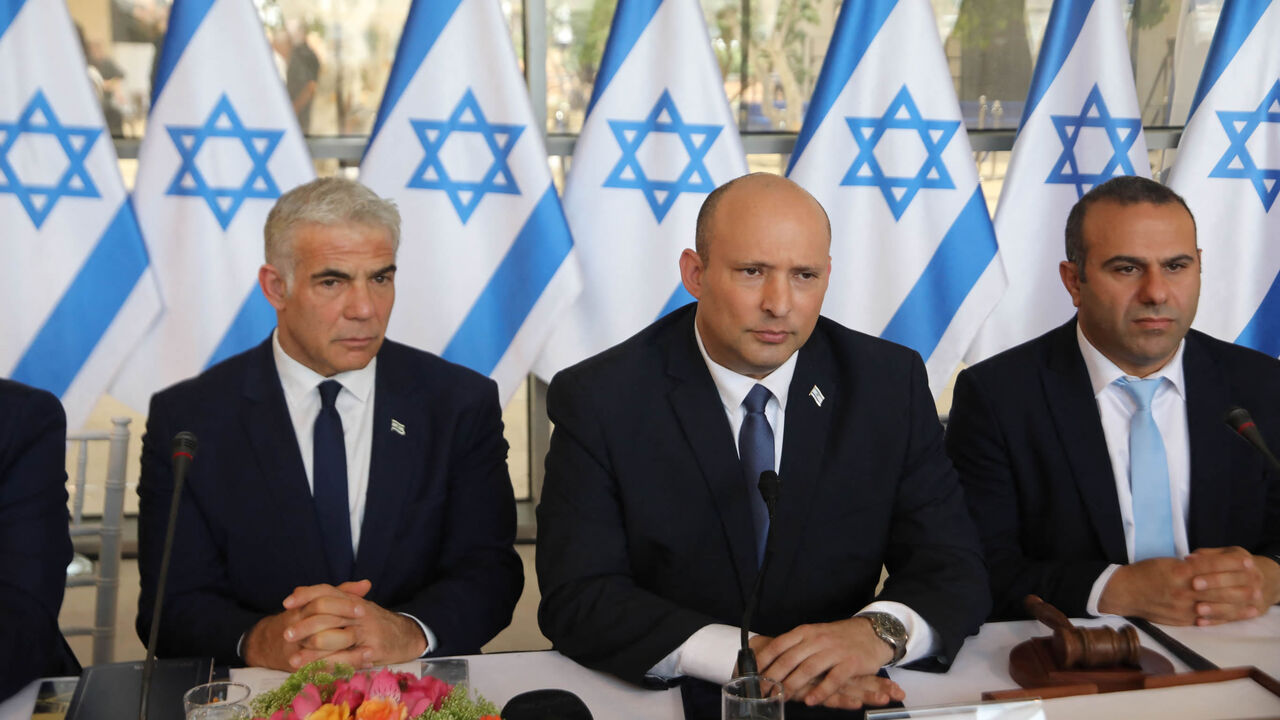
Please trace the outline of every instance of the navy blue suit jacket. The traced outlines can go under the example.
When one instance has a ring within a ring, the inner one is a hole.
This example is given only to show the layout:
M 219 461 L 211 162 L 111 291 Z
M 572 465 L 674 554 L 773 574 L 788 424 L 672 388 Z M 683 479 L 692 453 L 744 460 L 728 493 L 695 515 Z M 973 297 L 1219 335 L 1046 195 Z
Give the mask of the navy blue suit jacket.
M 72 544 L 69 536 L 65 466 L 66 418 L 58 399 L 50 393 L 0 378 L 0 701 L 8 697 L 39 676 L 80 674 L 80 667 L 59 631 L 57 620 L 64 594 L 67 566 L 72 557 Z
M 183 492 L 157 652 L 163 656 L 213 656 L 218 663 L 237 664 L 236 641 L 261 618 L 282 611 L 281 601 L 297 586 L 330 582 L 320 529 L 269 340 L 153 397 L 143 449 L 139 522 L 141 588 L 137 630 L 147 640 L 172 488 L 170 444 L 174 434 L 185 429 L 197 435 L 200 447 Z M 378 354 L 370 474 L 354 577 L 372 581 L 370 600 L 387 609 L 412 614 L 431 628 L 438 640 L 437 654 L 474 653 L 509 623 L 523 584 L 522 565 L 514 550 L 515 511 L 495 383 L 481 375 L 423 352 L 386 340 Z M 393 418 L 403 424 L 404 434 L 392 431 Z
M 992 583 L 995 618 L 1026 617 L 1021 603 L 1027 593 L 1037 594 L 1071 616 L 1084 617 L 1090 588 L 1107 565 L 1128 563 L 1115 481 L 1095 398 L 1072 321 L 1047 334 L 968 368 L 957 379 L 946 441 L 983 540 Z M 1238 545 L 1257 553 L 1280 553 L 1280 479 L 1266 470 L 1257 452 L 1222 422 L 1226 411 L 1235 404 L 1250 410 L 1272 448 L 1280 441 L 1280 360 L 1191 331 L 1187 336 L 1183 358 L 1191 468 L 1188 536 L 1191 549 Z
M 715 622 L 738 626 L 756 574 L 755 537 L 735 442 L 719 396 L 696 344 L 693 327 L 695 304 L 674 312 L 619 346 L 556 375 L 549 388 L 548 409 L 554 425 L 539 515 L 537 568 L 542 596 L 539 618 L 542 630 L 560 651 L 583 664 L 634 681 L 701 627 Z M 799 354 L 786 408 L 780 498 L 773 526 L 774 548 L 753 630 L 775 635 L 805 623 L 845 620 L 873 600 L 883 563 L 891 573 L 878 599 L 900 601 L 917 611 L 939 633 L 944 667 L 989 611 L 989 598 L 979 545 L 953 470 L 943 450 L 943 438 L 921 360 L 913 351 L 852 331 L 822 317 Z M 820 406 L 809 394 L 816 386 L 824 398 Z

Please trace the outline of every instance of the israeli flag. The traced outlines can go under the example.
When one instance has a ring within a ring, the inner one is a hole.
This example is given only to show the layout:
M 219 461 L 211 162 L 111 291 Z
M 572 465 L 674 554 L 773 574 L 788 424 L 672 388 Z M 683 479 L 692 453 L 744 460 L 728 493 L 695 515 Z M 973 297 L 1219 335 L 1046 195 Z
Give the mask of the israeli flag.
M 697 214 L 706 195 L 718 186 L 747 172 L 745 157 L 697 0 L 619 0 L 582 132 L 575 149 L 564 202 L 584 280 L 583 293 L 562 319 L 534 369 L 548 380 L 557 371 L 620 342 L 672 310 L 694 300 L 681 286 L 678 259 L 683 249 L 693 246 Z
M 1195 217 L 1202 251 L 1202 287 L 1195 327 L 1211 335 L 1244 345 L 1280 357 L 1280 230 L 1280 64 L 1280 0 L 1227 0 L 1223 7 L 1169 181 L 1171 187 L 1184 196 Z
M 911 347 L 924 357 L 934 395 L 942 392 L 977 331 L 1004 289 L 995 237 L 929 0 L 867 0 L 843 4 L 819 79 L 792 156 L 788 176 L 809 190 L 826 207 L 832 226 L 832 276 L 822 312 L 847 326 Z
M 1065 259 L 1064 228 L 1071 207 L 1091 188 L 1117 175 L 1151 175 L 1128 49 L 1120 0 L 1056 0 L 1052 7 L 994 221 L 1009 288 L 980 331 L 966 358 L 973 363 L 1035 337 L 1068 320 L 1075 311 L 1059 276 L 1059 263 Z
M 144 275 L 148 258 L 119 171 L 115 151 L 86 71 L 86 62 L 64 3 L 45 0 L 0 0 L 0 214 L 4 227 L 0 234 L 0 305 L 6 309 L 0 324 L 0 375 L 48 390 L 62 399 L 70 429 L 80 428 L 120 367 L 122 361 L 154 319 L 160 306 L 154 284 Z
M 527 376 L 553 325 L 581 288 L 577 265 L 569 259 L 573 243 L 548 166 L 544 144 L 497 0 L 415 0 L 412 7 L 361 171 L 361 180 L 380 195 L 396 200 L 402 215 L 402 238 L 397 259 L 397 301 L 388 334 L 494 378 L 504 405 Z
M 145 409 L 151 394 L 265 340 L 275 325 L 275 313 L 257 286 L 257 270 L 264 261 L 263 227 L 270 208 L 282 193 L 314 178 L 314 170 L 291 105 L 279 77 L 261 23 L 251 0 L 175 0 L 157 67 L 147 131 L 139 151 L 139 167 L 133 199 L 165 310 L 157 323 L 139 345 L 112 389 L 117 397 L 139 410 Z

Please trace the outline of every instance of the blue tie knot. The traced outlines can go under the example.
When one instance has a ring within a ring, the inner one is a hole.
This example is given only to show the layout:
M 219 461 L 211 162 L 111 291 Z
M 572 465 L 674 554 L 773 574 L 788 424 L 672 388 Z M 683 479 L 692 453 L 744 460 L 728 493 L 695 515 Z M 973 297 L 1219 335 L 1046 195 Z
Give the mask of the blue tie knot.
M 321 398 L 322 406 L 322 410 L 334 409 L 337 395 L 339 394 L 343 387 L 340 382 L 333 380 L 326 380 L 319 384 L 318 388 Z
M 1143 380 L 1129 380 L 1122 378 L 1118 382 L 1137 404 L 1140 411 L 1150 411 L 1153 397 L 1164 378 L 1154 378 Z
M 771 392 L 762 384 L 756 384 L 747 395 L 743 403 L 748 413 L 763 413 L 768 401 L 772 396 Z

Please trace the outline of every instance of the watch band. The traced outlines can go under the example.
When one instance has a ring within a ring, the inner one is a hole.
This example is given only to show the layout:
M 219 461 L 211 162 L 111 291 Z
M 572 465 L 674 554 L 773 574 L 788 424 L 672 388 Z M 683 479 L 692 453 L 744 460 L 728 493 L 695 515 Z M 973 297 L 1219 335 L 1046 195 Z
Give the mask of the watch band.
M 863 617 L 868 619 L 875 634 L 893 650 L 893 658 L 888 665 L 893 665 L 902 660 L 906 653 L 909 636 L 903 623 L 895 616 L 887 612 L 875 611 L 859 613 L 854 617 Z

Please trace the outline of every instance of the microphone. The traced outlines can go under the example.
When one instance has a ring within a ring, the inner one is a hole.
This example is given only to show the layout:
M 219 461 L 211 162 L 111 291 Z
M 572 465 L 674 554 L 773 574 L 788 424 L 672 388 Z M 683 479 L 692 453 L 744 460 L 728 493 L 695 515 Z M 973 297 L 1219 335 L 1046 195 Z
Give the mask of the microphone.
M 754 651 L 749 644 L 749 628 L 757 607 L 763 579 L 770 560 L 773 531 L 773 522 L 777 503 L 780 495 L 781 481 L 776 472 L 771 470 L 762 472 L 758 481 L 758 488 L 765 503 L 769 522 L 769 528 L 766 533 L 764 556 L 745 609 L 740 631 L 740 641 L 741 645 L 738 655 L 738 677 L 749 675 L 758 674 L 759 670 Z M 758 681 L 751 681 L 746 690 L 747 698 L 758 698 L 762 696 Z
M 147 720 L 147 709 L 149 692 L 156 659 L 156 648 L 162 608 L 171 556 L 177 517 L 186 475 L 198 447 L 196 436 L 189 431 L 180 431 L 172 440 L 172 464 L 173 486 L 171 501 L 159 572 L 143 673 L 139 709 L 139 720 Z
M 1280 463 L 1267 446 L 1262 436 L 1247 410 L 1238 406 L 1234 406 L 1226 413 L 1224 420 L 1234 431 L 1250 443 L 1263 457 L 1274 471 L 1280 474 Z
M 593 720 L 592 714 L 580 697 L 573 693 L 562 689 L 541 689 L 521 693 L 511 698 L 502 709 L 500 716 L 506 720 Z

